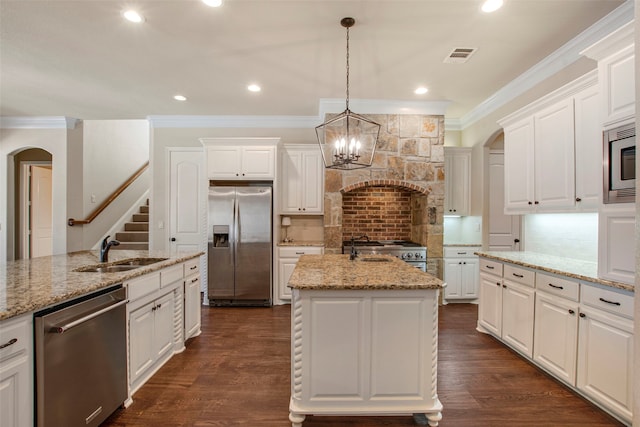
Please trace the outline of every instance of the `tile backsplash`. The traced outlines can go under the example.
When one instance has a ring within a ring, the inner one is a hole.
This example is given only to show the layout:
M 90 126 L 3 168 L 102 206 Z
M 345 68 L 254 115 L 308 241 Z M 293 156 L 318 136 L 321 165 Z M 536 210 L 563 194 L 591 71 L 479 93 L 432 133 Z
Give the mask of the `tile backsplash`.
M 523 227 L 524 237 L 524 250 L 558 256 L 594 262 L 598 261 L 598 213 L 577 213 L 575 214 L 537 214 L 525 215 Z

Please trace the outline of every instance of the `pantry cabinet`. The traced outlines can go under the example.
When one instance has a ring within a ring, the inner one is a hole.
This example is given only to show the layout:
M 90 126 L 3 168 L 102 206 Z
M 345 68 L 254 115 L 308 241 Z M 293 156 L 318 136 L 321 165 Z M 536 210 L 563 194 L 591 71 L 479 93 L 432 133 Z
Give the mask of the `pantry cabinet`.
M 591 72 L 500 121 L 504 128 L 505 144 L 504 170 L 505 174 L 505 214 L 522 214 L 538 212 L 569 212 L 597 210 L 600 192 L 601 162 L 601 129 L 597 126 L 599 106 L 595 72 Z
M 199 267 L 200 261 L 199 257 L 184 263 L 184 340 L 200 335 L 201 331 L 201 309 L 202 303 L 201 292 L 200 271 Z
M 33 379 L 34 354 L 33 347 L 33 328 L 32 313 L 0 322 L 0 425 L 4 427 L 21 427 L 33 425 L 34 401 L 33 397 L 35 393 Z
M 447 215 L 465 216 L 470 214 L 470 182 L 471 148 L 461 147 L 445 147 L 445 162 L 444 166 L 445 172 L 445 189 L 444 214 Z
M 477 299 L 479 290 L 479 278 L 478 257 L 473 253 L 481 247 L 448 247 L 444 249 L 444 281 L 448 284 L 444 289 L 444 299 L 446 302 L 454 300 L 463 300 L 467 301 Z
M 324 172 L 322 156 L 320 150 L 316 146 L 302 145 L 286 145 L 282 153 L 281 163 L 282 167 L 282 177 L 281 181 L 282 193 L 280 210 L 281 214 L 312 214 L 319 215 L 323 214 L 324 192 Z

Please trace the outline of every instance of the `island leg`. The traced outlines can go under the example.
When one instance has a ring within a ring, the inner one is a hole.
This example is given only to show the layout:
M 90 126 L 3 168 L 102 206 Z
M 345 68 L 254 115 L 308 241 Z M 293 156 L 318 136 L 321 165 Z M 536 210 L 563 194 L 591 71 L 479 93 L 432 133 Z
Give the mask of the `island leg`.
M 302 424 L 306 417 L 306 415 L 302 414 L 298 414 L 291 412 L 290 411 L 289 419 L 292 423 L 292 427 L 302 427 Z
M 437 412 L 433 413 L 427 413 L 426 416 L 428 420 L 428 425 L 432 427 L 437 427 L 439 423 L 439 422 L 442 418 L 442 413 L 440 412 Z

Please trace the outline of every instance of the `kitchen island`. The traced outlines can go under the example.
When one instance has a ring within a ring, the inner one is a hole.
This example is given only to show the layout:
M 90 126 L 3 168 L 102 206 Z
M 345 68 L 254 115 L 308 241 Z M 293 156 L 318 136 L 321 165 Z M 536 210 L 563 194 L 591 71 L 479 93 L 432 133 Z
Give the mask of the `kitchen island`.
M 426 417 L 430 426 L 437 426 L 441 416 L 442 406 L 438 398 L 437 389 L 438 294 L 443 285 L 442 281 L 391 256 L 379 255 L 361 256 L 351 261 L 348 255 L 302 255 L 288 283 L 292 289 L 291 344 L 291 380 L 290 419 L 293 427 L 301 427 L 306 415 L 413 415 L 417 419 Z

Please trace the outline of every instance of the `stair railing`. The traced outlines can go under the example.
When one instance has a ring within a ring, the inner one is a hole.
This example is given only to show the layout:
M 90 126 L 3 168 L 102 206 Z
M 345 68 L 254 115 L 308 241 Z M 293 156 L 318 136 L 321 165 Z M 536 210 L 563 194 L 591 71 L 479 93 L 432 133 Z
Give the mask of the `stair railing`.
M 149 163 L 148 161 L 139 169 L 125 182 L 116 190 L 97 208 L 84 220 L 76 220 L 72 218 L 68 219 L 68 226 L 89 224 L 102 212 L 123 192 L 149 167 Z

